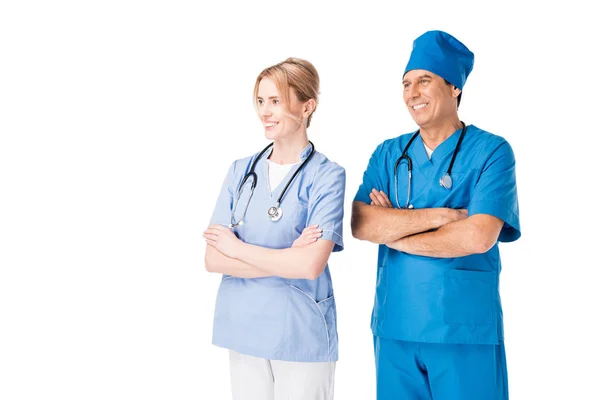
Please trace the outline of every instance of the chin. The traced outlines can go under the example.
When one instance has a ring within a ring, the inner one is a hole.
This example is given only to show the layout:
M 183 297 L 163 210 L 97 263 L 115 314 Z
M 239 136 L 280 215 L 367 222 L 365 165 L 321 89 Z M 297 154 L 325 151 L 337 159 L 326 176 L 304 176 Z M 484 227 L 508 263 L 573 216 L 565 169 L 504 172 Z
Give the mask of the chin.
M 426 116 L 414 116 L 413 114 L 413 119 L 416 124 L 420 127 L 421 127 L 427 124 L 430 120 L 431 119 L 424 117 Z
M 265 138 L 272 141 L 276 139 L 277 137 L 278 136 L 276 132 L 269 131 L 265 131 Z

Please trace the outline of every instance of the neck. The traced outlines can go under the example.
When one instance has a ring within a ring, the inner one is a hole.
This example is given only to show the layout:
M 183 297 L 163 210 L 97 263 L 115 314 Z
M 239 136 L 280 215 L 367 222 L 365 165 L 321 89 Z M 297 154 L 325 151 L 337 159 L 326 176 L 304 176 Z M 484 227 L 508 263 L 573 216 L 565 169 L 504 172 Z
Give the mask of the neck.
M 422 127 L 420 129 L 420 134 L 425 145 L 431 149 L 434 149 L 449 137 L 457 130 L 462 128 L 462 124 L 457 115 L 451 119 L 447 119 L 438 124 L 432 126 Z
M 302 134 L 294 134 L 292 138 L 287 138 L 276 140 L 274 141 L 273 150 L 269 158 L 273 162 L 280 164 L 290 164 L 299 162 L 302 150 L 309 144 L 305 129 Z

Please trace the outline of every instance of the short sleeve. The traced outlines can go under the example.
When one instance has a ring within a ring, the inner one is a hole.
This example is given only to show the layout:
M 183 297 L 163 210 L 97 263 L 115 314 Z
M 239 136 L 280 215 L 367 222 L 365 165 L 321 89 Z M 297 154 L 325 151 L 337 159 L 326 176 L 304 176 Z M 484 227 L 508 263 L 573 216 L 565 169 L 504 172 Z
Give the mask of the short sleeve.
M 371 156 L 366 170 L 363 175 L 363 180 L 354 198 L 354 201 L 359 201 L 368 204 L 372 203 L 369 195 L 374 188 L 377 190 L 384 190 L 384 186 L 381 179 L 379 164 L 381 161 L 382 144 L 377 148 Z
M 315 180 L 310 191 L 308 205 L 307 226 L 314 225 L 318 225 L 322 230 L 322 234 L 321 239 L 331 240 L 335 245 L 332 252 L 342 251 L 343 247 L 343 227 L 344 205 L 345 189 L 346 177 L 344 168 L 333 162 L 326 163 L 328 164 L 321 165 L 315 176 Z
M 517 240 L 521 235 L 520 228 L 514 154 L 508 142 L 503 142 L 492 154 L 485 165 L 474 188 L 468 208 L 469 215 L 480 214 L 488 214 L 497 217 L 505 222 L 499 236 L 499 242 L 511 242 Z
M 233 194 L 236 188 L 233 180 L 235 172 L 236 162 L 234 162 L 230 167 L 224 181 L 213 213 L 210 222 L 211 225 L 216 224 L 227 226 L 231 223 L 231 212 L 233 205 Z

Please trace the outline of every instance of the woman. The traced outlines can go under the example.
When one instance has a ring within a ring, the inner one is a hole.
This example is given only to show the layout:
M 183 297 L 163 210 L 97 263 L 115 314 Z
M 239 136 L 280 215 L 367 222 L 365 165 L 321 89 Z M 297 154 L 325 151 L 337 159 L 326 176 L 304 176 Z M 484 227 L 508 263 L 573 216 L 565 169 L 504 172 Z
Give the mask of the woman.
M 305 60 L 290 58 L 261 72 L 256 81 L 254 95 L 258 114 L 271 144 L 257 154 L 234 162 L 230 168 L 221 191 L 210 225 L 203 235 L 207 242 L 205 262 L 207 271 L 224 274 L 217 296 L 212 344 L 230 349 L 231 380 L 234 400 L 278 400 L 283 399 L 316 400 L 332 399 L 335 364 L 338 356 L 335 300 L 327 261 L 331 252 L 343 250 L 342 232 L 345 184 L 345 170 L 315 150 L 306 133 L 318 102 L 319 77 L 313 65 Z

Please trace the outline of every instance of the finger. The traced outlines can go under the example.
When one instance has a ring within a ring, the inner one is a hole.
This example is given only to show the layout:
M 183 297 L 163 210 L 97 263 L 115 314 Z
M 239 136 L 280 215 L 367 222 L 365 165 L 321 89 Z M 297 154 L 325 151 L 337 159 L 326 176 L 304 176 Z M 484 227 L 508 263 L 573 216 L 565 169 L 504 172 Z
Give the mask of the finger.
M 204 233 L 205 234 L 216 235 L 218 236 L 220 232 L 217 230 L 213 228 L 211 228 L 207 229 Z
M 311 237 L 315 235 L 320 235 L 321 233 L 321 231 L 317 230 L 309 230 L 311 231 L 304 232 L 302 235 L 302 237 Z
M 380 191 L 380 193 L 383 198 L 385 203 L 388 207 L 392 207 L 392 205 L 391 201 L 390 201 L 388 196 L 382 191 Z
M 215 225 L 210 226 L 211 229 L 219 231 L 225 231 L 230 229 L 222 225 L 218 224 L 213 224 Z
M 204 234 L 203 237 L 208 240 L 216 241 L 218 239 L 218 235 L 213 235 L 215 234 L 206 233 L 208 234 Z
M 380 205 L 382 205 L 386 204 L 385 197 L 378 191 L 374 193 L 374 195 L 378 201 Z
M 381 204 L 384 204 L 384 196 L 382 196 L 382 193 L 384 192 L 374 189 L 373 189 L 371 193 L 376 199 L 378 199 Z
M 382 204 L 375 194 L 371 193 L 370 196 L 370 197 L 372 201 L 372 205 L 374 205 L 381 206 Z
M 316 228 L 311 228 L 311 229 L 306 231 L 306 234 L 309 235 L 317 233 L 321 233 L 322 231 L 322 229 Z
M 211 246 L 212 247 L 216 247 L 216 242 L 212 240 L 206 240 L 207 245 Z

